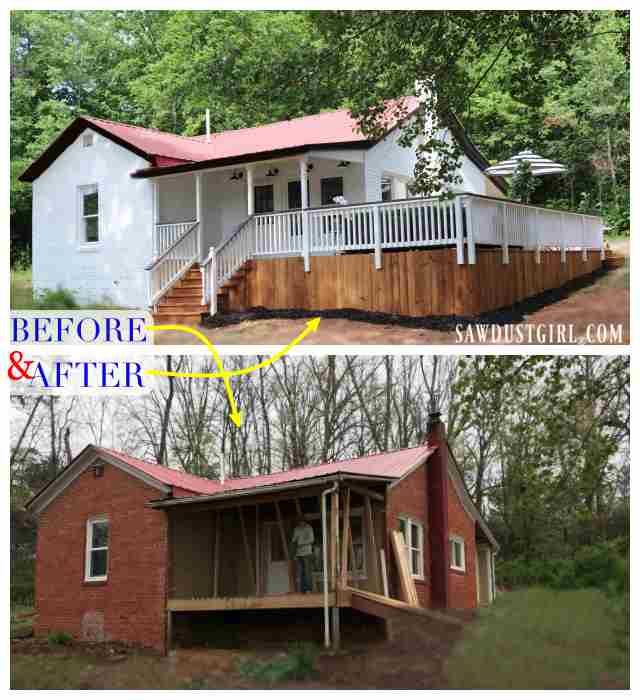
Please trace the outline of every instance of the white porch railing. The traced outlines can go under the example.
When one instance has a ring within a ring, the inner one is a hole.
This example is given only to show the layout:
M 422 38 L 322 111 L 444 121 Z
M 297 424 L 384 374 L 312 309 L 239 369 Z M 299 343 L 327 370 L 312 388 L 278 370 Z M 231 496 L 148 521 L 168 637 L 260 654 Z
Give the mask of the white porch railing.
M 149 305 L 154 306 L 165 293 L 182 277 L 199 258 L 199 238 L 198 234 L 199 222 L 190 222 L 190 224 L 177 239 L 145 268 L 148 275 L 148 291 Z
M 376 268 L 382 267 L 382 250 L 456 245 L 458 264 L 465 263 L 465 246 L 468 264 L 475 264 L 475 248 L 477 244 L 502 247 L 504 263 L 508 262 L 510 246 L 533 250 L 554 249 L 562 251 L 562 260 L 567 249 L 582 249 L 584 257 L 589 249 L 603 250 L 603 223 L 600 217 L 548 209 L 473 194 L 458 194 L 453 199 L 426 198 L 261 214 L 252 216 L 244 222 L 216 249 L 212 249 L 203 264 L 203 303 L 209 303 L 212 314 L 216 313 L 217 291 L 241 266 L 254 257 L 302 255 L 308 271 L 310 255 L 365 250 L 373 251 Z
M 155 228 L 154 255 L 159 256 L 170 247 L 186 232 L 196 223 L 195 219 L 191 221 L 157 224 Z

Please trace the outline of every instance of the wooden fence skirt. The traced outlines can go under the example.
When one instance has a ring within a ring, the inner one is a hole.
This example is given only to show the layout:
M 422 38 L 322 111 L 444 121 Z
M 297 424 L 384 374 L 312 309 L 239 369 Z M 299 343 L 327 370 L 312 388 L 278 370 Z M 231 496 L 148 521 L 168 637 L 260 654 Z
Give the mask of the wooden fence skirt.
M 454 248 L 384 252 L 381 270 L 375 270 L 373 257 L 371 253 L 311 257 L 310 272 L 305 273 L 301 257 L 256 260 L 242 282 L 229 295 L 228 311 L 240 311 L 255 307 L 271 309 L 305 309 L 314 310 L 347 309 L 412 316 L 473 316 L 514 304 L 588 274 L 601 267 L 600 251 L 588 251 L 585 261 L 580 250 L 566 252 L 566 262 L 562 264 L 560 251 L 541 251 L 540 263 L 536 262 L 535 251 L 515 249 L 509 251 L 509 264 L 503 264 L 501 249 L 476 249 L 476 265 L 458 265 Z

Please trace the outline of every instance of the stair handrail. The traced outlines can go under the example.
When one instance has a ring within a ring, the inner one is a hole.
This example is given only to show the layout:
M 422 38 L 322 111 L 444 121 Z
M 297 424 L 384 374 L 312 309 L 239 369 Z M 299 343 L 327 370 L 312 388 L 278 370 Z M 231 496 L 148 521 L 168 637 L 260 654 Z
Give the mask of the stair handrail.
M 178 238 L 162 253 L 145 266 L 145 271 L 151 271 L 155 267 L 173 250 L 199 225 L 199 221 L 195 221 L 192 226 L 188 229 Z
M 202 284 L 203 292 L 202 303 L 210 305 L 210 314 L 214 316 L 217 311 L 217 295 L 221 285 L 235 273 L 251 256 L 253 251 L 247 247 L 247 255 L 230 269 L 226 275 L 219 273 L 218 266 L 224 250 L 240 236 L 246 232 L 255 215 L 250 215 L 236 226 L 231 232 L 217 247 L 211 247 L 207 256 L 201 261 L 200 266 L 202 277 Z

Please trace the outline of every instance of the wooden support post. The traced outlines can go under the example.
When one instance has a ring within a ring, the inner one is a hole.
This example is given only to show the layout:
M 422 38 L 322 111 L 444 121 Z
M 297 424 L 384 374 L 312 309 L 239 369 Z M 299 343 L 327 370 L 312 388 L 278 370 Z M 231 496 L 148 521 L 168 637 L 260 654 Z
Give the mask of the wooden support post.
M 255 509 L 255 559 L 256 595 L 260 596 L 262 591 L 261 580 L 261 562 L 260 553 L 261 549 L 260 534 L 260 521 L 259 504 L 255 504 Z
M 374 589 L 376 593 L 380 593 L 381 589 L 380 578 L 379 574 L 377 550 L 375 538 L 375 530 L 370 496 L 365 496 L 364 502 L 365 512 L 364 511 L 367 542 L 366 550 L 369 574 L 372 580 Z
M 340 585 L 342 588 L 346 587 L 348 580 L 348 561 L 350 533 L 350 489 L 347 487 L 343 509 L 342 545 L 340 568 Z
M 584 214 L 581 218 L 581 227 L 582 249 L 582 260 L 587 261 L 586 233 L 586 228 L 585 217 Z
M 251 555 L 247 532 L 242 507 L 238 507 L 238 512 L 240 521 L 242 537 L 244 545 L 246 557 L 250 575 L 255 589 L 255 574 L 253 564 L 253 559 Z
M 461 265 L 464 264 L 464 238 L 463 215 L 460 195 L 456 195 L 454 202 L 454 214 L 455 224 L 456 242 L 457 264 Z
M 540 232 L 539 213 L 539 209 L 535 208 L 535 238 L 536 242 L 535 255 L 535 260 L 536 264 L 540 264 L 541 260 L 541 253 Z
M 289 579 L 289 592 L 295 592 L 295 578 L 293 570 L 292 561 L 289 552 L 289 548 L 284 528 L 284 525 L 278 501 L 274 502 L 281 539 L 283 550 L 287 558 Z
M 372 208 L 374 240 L 374 261 L 375 269 L 380 270 L 382 267 L 382 249 L 380 225 L 380 209 L 377 205 Z
M 215 542 L 214 563 L 213 590 L 213 597 L 217 598 L 219 594 L 219 580 L 220 558 L 221 534 L 221 512 L 216 510 Z
M 302 251 L 304 263 L 304 272 L 310 272 L 310 238 L 308 208 L 308 171 L 306 157 L 302 157 L 299 162 L 299 170 L 301 198 L 302 242 Z
M 199 221 L 197 235 L 197 249 L 198 261 L 202 260 L 204 251 L 203 246 L 204 228 L 205 224 L 204 219 L 203 194 L 203 175 L 200 173 L 196 173 L 195 177 L 196 199 L 196 220 Z
M 254 188 L 253 177 L 254 173 L 254 169 L 251 165 L 246 167 L 247 198 L 247 216 L 253 216 L 255 209 Z
M 384 548 L 380 548 L 379 552 L 383 587 L 383 592 L 385 597 L 389 597 L 389 587 L 386 560 L 385 552 Z
M 339 496 L 337 491 L 331 494 L 330 531 L 330 589 L 334 592 L 336 589 L 338 561 L 339 513 Z
M 466 197 L 465 200 L 466 218 L 467 228 L 467 254 L 468 264 L 472 265 L 476 265 L 476 254 L 474 232 L 475 234 L 475 223 L 473 213 L 473 199 L 470 197 Z
M 561 263 L 566 263 L 566 242 L 565 229 L 566 231 L 565 224 L 565 216 L 563 212 L 561 215 Z
M 502 239 L 502 264 L 509 264 L 509 236 L 507 220 L 507 210 L 505 205 L 500 205 L 501 215 Z
M 340 609 L 337 605 L 332 608 L 331 624 L 332 642 L 332 647 L 334 651 L 338 651 L 340 648 Z
M 217 299 L 218 295 L 217 278 L 217 269 L 216 250 L 214 247 L 210 247 L 209 283 L 210 295 L 209 306 L 210 304 L 210 315 L 213 316 L 217 313 Z
M 296 497 L 295 501 L 297 513 L 298 517 L 302 518 L 303 516 L 303 512 L 301 506 L 300 499 Z
M 168 609 L 167 614 L 167 618 L 166 641 L 166 645 L 167 653 L 171 651 L 173 638 L 173 626 L 172 611 Z

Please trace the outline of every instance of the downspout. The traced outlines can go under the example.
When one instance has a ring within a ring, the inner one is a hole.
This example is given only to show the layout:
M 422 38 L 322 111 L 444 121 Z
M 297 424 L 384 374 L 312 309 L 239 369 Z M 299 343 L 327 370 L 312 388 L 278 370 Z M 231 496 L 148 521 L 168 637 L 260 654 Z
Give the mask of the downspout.
M 338 481 L 334 481 L 331 487 L 323 491 L 321 495 L 322 515 L 322 536 L 323 558 L 323 589 L 324 599 L 323 603 L 324 613 L 324 633 L 325 639 L 324 643 L 326 648 L 329 648 L 331 644 L 330 634 L 329 611 L 328 571 L 327 540 L 326 511 L 326 496 L 338 490 Z

